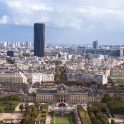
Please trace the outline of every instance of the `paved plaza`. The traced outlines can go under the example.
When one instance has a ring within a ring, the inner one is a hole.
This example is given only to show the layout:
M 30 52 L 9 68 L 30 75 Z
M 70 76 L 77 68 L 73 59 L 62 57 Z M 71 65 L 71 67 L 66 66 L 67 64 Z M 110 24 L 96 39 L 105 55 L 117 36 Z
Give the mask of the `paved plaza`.
M 7 119 L 11 119 L 9 120 L 14 119 L 14 121 L 12 122 L 16 123 L 22 119 L 23 119 L 24 115 L 24 113 L 20 113 L 22 112 L 18 113 L 14 112 L 16 113 L 1 113 L 0 116 L 0 120 L 3 121 Z

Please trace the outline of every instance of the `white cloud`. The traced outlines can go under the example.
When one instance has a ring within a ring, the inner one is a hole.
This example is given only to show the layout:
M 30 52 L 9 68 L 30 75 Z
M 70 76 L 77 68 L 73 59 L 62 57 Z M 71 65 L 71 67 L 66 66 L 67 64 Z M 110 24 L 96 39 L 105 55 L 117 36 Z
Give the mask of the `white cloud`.
M 95 27 L 92 25 L 89 26 L 83 31 L 88 32 L 92 32 L 93 31 Z
M 7 24 L 8 22 L 8 16 L 7 15 L 3 15 L 0 19 L 0 24 Z
M 101 2 L 102 1 L 94 0 L 73 0 L 69 1 L 65 0 L 36 0 L 38 1 L 30 0 L 16 0 L 18 1 L 12 0 L 0 0 L 2 2 L 6 3 L 8 12 L 4 18 L 4 15 L 1 19 L 1 22 L 4 22 L 5 25 L 8 21 L 11 21 L 8 23 L 13 23 L 19 25 L 33 25 L 33 23 L 38 22 L 45 22 L 47 26 L 51 27 L 66 28 L 71 28 L 78 29 L 85 28 L 85 30 L 92 31 L 93 27 L 91 29 L 90 25 L 94 24 L 94 28 L 101 25 L 101 27 L 106 28 L 102 25 L 109 25 L 112 23 L 116 22 L 119 24 L 117 25 L 112 24 L 115 28 L 118 26 L 122 27 L 123 24 L 124 26 L 124 9 L 123 11 L 124 5 L 124 1 L 120 0 L 105 0 Z M 9 15 L 9 20 L 8 19 L 7 15 L 8 17 Z M 112 29 L 114 29 L 113 26 Z

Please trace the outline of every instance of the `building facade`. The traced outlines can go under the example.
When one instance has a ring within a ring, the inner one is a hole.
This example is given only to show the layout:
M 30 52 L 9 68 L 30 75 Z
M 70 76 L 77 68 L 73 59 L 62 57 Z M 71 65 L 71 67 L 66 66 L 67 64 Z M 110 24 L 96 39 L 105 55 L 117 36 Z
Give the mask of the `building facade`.
M 85 55 L 90 53 L 91 54 L 98 54 L 112 56 L 119 57 L 120 56 L 124 56 L 124 50 L 122 49 L 87 49 L 83 47 L 78 47 L 78 54 L 81 55 Z
M 53 103 L 63 102 L 70 103 L 70 104 L 73 103 L 77 103 L 75 104 L 82 103 L 87 103 L 96 102 L 100 102 L 103 96 L 93 94 L 92 92 L 90 95 L 87 89 L 78 88 L 80 89 L 71 89 L 71 90 L 66 87 L 63 83 L 60 83 L 57 88 L 53 89 L 40 89 L 36 92 L 35 97 L 33 94 L 31 98 L 31 95 L 27 96 L 22 96 L 22 101 L 27 102 L 38 102 Z M 36 100 L 34 101 L 32 100 Z
M 43 82 L 54 81 L 54 74 L 53 73 L 47 74 L 49 73 L 30 73 L 27 75 L 28 81 L 29 82 L 34 83 L 39 82 Z
M 0 73 L 0 83 L 27 83 L 27 78 L 23 73 L 19 72 L 3 72 L 5 73 Z
M 105 75 L 99 74 L 95 74 L 94 78 L 93 76 L 93 81 L 95 82 L 103 85 L 108 83 L 108 77 Z
M 93 42 L 93 49 L 98 49 L 99 48 L 98 45 L 98 41 L 97 40 Z
M 44 57 L 45 53 L 44 54 L 45 42 L 45 24 L 41 23 L 35 23 L 34 26 L 34 56 L 43 57 Z
M 66 73 L 67 80 L 70 81 L 79 81 L 90 82 L 88 83 L 92 82 L 94 75 L 95 74 L 85 73 L 80 73 L 82 72 L 78 73 L 78 70 L 77 73 L 73 73 L 72 71 L 72 73 L 70 72 Z

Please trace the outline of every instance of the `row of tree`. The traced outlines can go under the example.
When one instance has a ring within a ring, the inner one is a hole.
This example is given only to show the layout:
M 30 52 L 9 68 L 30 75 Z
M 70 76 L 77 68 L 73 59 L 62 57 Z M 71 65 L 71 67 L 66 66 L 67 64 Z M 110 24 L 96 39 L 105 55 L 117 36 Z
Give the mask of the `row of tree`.
M 19 108 L 22 112 L 25 108 L 25 115 L 23 119 L 21 120 L 20 124 L 34 124 L 36 121 L 37 116 L 38 118 L 38 113 L 41 112 L 41 120 L 43 120 L 43 116 L 46 116 L 48 112 L 48 105 L 47 104 L 41 105 L 37 102 L 35 102 L 34 105 L 29 106 L 28 104 L 22 105 L 24 104 L 20 104 Z
M 102 97 L 102 102 L 107 103 L 107 105 L 110 110 L 112 114 L 116 114 L 114 113 L 119 114 L 124 114 L 124 104 L 123 97 L 119 96 L 115 95 L 117 96 L 114 96 L 114 97 L 109 94 L 105 94 L 103 98 Z
M 6 112 L 10 112 L 14 111 L 16 106 L 17 106 L 19 101 L 20 101 L 20 97 L 18 95 L 10 94 L 12 95 L 2 96 L 0 98 L 0 113 Z
M 107 106 L 104 104 L 100 103 L 96 103 L 91 106 L 87 108 L 88 112 L 89 115 L 92 122 L 92 124 L 109 124 L 108 118 L 107 118 L 106 114 L 102 114 L 105 113 L 107 110 Z
M 18 104 L 18 102 L 14 101 L 9 101 L 5 102 L 1 101 L 0 104 L 0 113 L 7 112 L 12 112 L 16 109 L 15 108 Z
M 106 93 L 102 99 L 102 102 L 105 103 L 107 103 L 111 101 L 118 101 L 123 102 L 123 97 L 117 95 L 115 96 L 114 97 L 107 93 L 107 95 Z
M 25 107 L 22 103 L 19 107 L 20 110 L 22 111 L 24 108 L 26 110 L 24 118 L 21 120 L 20 124 L 34 124 L 35 122 L 36 116 L 37 118 L 38 110 L 35 105 L 28 106 L 30 105 L 26 104 L 25 103 Z
M 19 102 L 21 100 L 19 95 L 15 94 L 10 94 L 12 95 L 2 96 L 0 97 L 0 101 L 15 101 Z
M 116 101 L 111 101 L 107 103 L 108 108 L 110 109 L 111 113 L 116 114 L 124 114 L 124 102 Z

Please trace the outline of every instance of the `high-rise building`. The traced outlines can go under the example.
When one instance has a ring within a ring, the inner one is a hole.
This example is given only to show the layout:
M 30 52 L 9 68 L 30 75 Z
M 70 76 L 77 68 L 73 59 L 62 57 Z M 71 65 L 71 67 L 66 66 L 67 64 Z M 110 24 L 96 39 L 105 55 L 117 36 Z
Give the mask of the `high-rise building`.
M 27 41 L 26 40 L 25 47 L 27 48 L 31 48 L 31 42 Z
M 98 41 L 97 40 L 93 42 L 93 49 L 98 49 Z
M 44 53 L 45 43 L 45 24 L 41 23 L 35 23 L 34 26 L 34 56 L 43 57 L 44 57 Z
M 7 47 L 7 42 L 3 42 L 3 46 L 4 48 Z
M 14 52 L 12 51 L 7 51 L 7 56 L 14 57 Z

